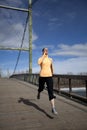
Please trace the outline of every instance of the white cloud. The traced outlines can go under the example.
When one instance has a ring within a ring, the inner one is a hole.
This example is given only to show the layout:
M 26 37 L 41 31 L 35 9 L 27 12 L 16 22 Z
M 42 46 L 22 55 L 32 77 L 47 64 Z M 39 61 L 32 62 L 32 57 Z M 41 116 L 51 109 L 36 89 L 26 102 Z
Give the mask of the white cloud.
M 1 0 L 0 0 L 0 4 L 5 5 L 10 5 L 11 3 L 12 6 L 23 5 L 23 1 L 21 0 L 14 0 L 16 1 L 10 0 L 3 0 L 5 1 Z
M 26 19 L 27 15 L 26 13 L 16 12 L 18 11 L 6 10 L 8 11 L 1 9 L 0 12 L 0 16 L 1 14 L 0 19 L 1 17 L 0 22 L 0 46 L 11 47 L 17 48 L 20 47 L 23 35 L 25 24 Z M 23 46 L 24 47 L 30 48 L 28 47 L 29 45 L 29 30 L 28 30 L 29 28 L 27 24 L 27 29 L 25 35 Z M 38 39 L 38 38 L 37 34 L 36 34 L 33 29 L 32 39 L 32 43 L 33 42 Z M 15 0 L 15 2 L 14 2 L 11 0 L 9 2 L 8 0 L 8 4 L 10 2 L 12 2 L 16 4 L 18 3 L 19 5 L 23 4 L 23 1 L 19 2 L 17 1 L 19 0 Z M 3 2 L 2 0 L 1 3 Z M 21 16 L 22 14 L 22 18 Z
M 37 34 L 33 31 L 33 35 L 32 38 L 33 42 L 37 40 L 38 38 Z
M 55 51 L 50 55 L 61 56 L 83 56 L 83 57 L 87 56 L 87 43 L 83 44 L 79 44 L 69 45 L 62 44 L 58 45 L 58 49 L 57 50 L 53 50 Z
M 71 57 L 69 56 L 75 57 L 77 58 L 69 58 L 66 60 L 61 61 L 59 60 L 60 61 L 55 61 L 54 63 L 54 67 L 55 73 L 59 73 L 64 74 L 64 73 L 66 74 L 70 72 L 74 73 L 75 74 L 82 72 L 87 72 L 87 43 L 83 44 L 78 44 L 70 45 L 62 44 L 58 45 L 58 50 L 54 51 L 51 55 L 57 56 L 61 56 L 65 57 L 66 56 Z
M 53 18 L 50 18 L 48 23 L 49 29 L 54 29 L 54 28 L 62 26 L 63 22 L 62 24 L 62 20 L 61 22 L 60 19 L 56 17 L 51 17 Z
M 24 30 L 24 28 L 22 24 L 23 23 L 15 23 L 17 24 L 8 25 L 7 29 L 1 31 L 3 32 L 0 32 L 1 37 L 2 36 L 0 39 L 0 46 L 11 47 L 15 47 L 16 48 L 20 47 L 21 43 Z M 25 36 L 24 41 L 23 47 L 30 48 L 28 47 L 29 45 L 29 38 L 28 40 L 29 37 L 28 28 L 27 28 Z M 33 30 L 32 41 L 33 42 L 38 39 L 38 37 L 34 31 Z
M 35 68 L 34 66 L 32 70 L 33 72 L 34 73 L 39 73 L 40 71 L 40 67 L 37 65 Z
M 66 74 L 70 72 L 74 73 L 72 74 L 77 74 L 81 72 L 87 72 L 87 57 L 80 57 L 78 58 L 74 58 L 63 61 L 55 61 L 54 64 L 54 73 L 59 74 Z
M 54 17 L 48 20 L 51 22 L 55 22 L 59 20 L 58 18 Z

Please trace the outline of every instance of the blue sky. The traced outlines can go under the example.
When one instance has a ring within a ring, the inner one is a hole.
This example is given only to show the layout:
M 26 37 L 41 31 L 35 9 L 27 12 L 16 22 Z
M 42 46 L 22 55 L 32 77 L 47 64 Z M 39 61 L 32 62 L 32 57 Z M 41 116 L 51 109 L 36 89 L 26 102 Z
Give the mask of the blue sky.
M 38 73 L 40 69 L 37 63 L 38 58 L 42 55 L 41 51 L 43 47 L 48 47 L 49 51 L 49 57 L 53 58 L 54 72 L 56 74 L 65 74 L 69 73 L 78 74 L 84 72 L 82 73 L 87 73 L 87 0 L 36 0 L 38 1 L 33 0 L 34 3 L 32 9 L 33 31 L 33 58 L 32 56 L 33 65 L 32 67 L 33 73 Z M 0 46 L 16 48 L 20 47 L 22 39 L 27 13 L 0 8 Z M 8 73 L 12 74 L 13 73 L 17 58 L 18 54 L 18 51 L 6 50 L 0 50 L 0 70 L 3 76 L 7 75 Z M 17 73 L 25 72 L 29 67 L 29 53 L 24 51 L 21 54 L 19 62 L 17 67 L 16 72 Z M 28 0 L 4 0 L 0 0 L 0 5 L 5 5 L 12 6 L 20 8 L 28 8 Z M 23 46 L 24 48 L 28 48 L 29 44 L 28 31 L 28 25 L 27 28 Z

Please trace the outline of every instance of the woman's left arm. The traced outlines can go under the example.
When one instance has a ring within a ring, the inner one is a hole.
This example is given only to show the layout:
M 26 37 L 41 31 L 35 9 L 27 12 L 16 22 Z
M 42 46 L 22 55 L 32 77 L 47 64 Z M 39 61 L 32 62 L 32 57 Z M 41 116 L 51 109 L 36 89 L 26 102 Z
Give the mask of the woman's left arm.
M 51 64 L 51 70 L 53 76 L 53 64 Z

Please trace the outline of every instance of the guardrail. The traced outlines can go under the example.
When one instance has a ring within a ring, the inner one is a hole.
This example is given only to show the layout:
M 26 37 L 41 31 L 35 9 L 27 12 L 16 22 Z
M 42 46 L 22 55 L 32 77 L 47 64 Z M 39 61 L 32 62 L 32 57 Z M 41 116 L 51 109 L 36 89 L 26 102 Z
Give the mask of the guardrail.
M 87 103 L 87 75 L 53 75 L 53 81 L 54 85 L 53 83 L 54 90 L 55 92 L 61 95 L 64 95 L 79 101 L 82 102 L 80 101 Z M 9 77 L 12 78 L 16 78 L 20 80 L 26 81 L 33 84 L 38 86 L 38 84 L 39 74 L 15 74 Z M 84 96 L 82 95 L 77 94 L 74 90 L 73 92 L 73 88 L 82 88 L 80 87 L 84 88 L 83 87 L 85 88 Z M 69 90 L 66 91 L 65 88 Z

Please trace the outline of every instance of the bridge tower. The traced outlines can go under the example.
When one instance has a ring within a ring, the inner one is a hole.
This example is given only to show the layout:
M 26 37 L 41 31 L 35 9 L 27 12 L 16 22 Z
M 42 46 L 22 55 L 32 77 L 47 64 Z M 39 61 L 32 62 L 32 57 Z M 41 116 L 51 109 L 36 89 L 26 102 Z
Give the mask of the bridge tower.
M 29 74 L 32 73 L 32 0 L 29 0 Z

